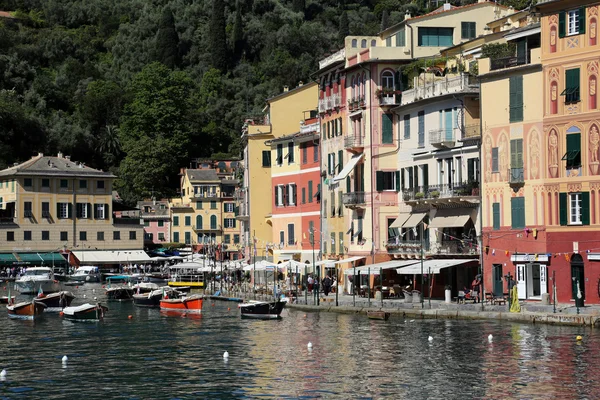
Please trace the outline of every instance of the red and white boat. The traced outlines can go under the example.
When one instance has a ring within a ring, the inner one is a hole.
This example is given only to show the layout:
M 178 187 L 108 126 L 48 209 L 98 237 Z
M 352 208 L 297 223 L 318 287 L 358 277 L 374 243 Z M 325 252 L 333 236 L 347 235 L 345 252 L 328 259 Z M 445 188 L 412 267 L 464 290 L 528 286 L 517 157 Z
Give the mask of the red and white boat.
M 31 301 L 14 304 L 7 305 L 8 315 L 11 318 L 18 319 L 22 319 L 33 320 L 39 318 L 43 313 L 47 305 L 33 301 Z
M 201 295 L 192 295 L 187 297 L 170 299 L 171 298 L 164 298 L 160 300 L 160 309 L 163 310 L 191 313 L 201 313 L 202 308 L 203 298 Z

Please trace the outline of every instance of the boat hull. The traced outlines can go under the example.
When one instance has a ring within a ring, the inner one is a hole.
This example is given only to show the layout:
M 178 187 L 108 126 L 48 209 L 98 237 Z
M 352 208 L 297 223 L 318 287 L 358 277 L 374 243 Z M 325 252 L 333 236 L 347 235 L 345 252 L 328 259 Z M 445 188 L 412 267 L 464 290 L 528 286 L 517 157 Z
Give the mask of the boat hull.
M 120 288 L 111 288 L 106 290 L 107 300 L 112 301 L 129 301 L 133 299 L 134 292 L 134 288 L 125 287 Z
M 155 295 L 141 294 L 134 294 L 133 297 L 133 302 L 135 306 L 142 307 L 146 307 L 155 308 L 160 307 L 160 302 L 162 298 L 162 294 Z
M 37 294 L 41 288 L 44 293 L 52 293 L 61 291 L 61 286 L 59 282 L 55 280 L 17 280 L 15 283 L 16 290 L 23 294 Z
M 68 277 L 68 280 L 76 282 L 87 282 L 94 283 L 101 282 L 101 275 L 99 274 L 76 275 L 75 274 Z
M 15 319 L 20 319 L 33 320 L 39 318 L 43 313 L 46 306 L 43 304 L 31 301 L 29 302 L 21 303 L 14 305 L 8 305 L 7 308 L 9 317 Z
M 193 295 L 193 296 L 175 299 L 164 299 L 160 300 L 160 306 L 161 310 L 174 311 L 188 313 L 201 313 L 202 309 L 203 299 L 201 296 Z
M 93 305 L 89 304 L 85 304 L 77 307 L 68 307 L 63 310 L 63 314 L 65 319 L 77 322 L 97 322 L 103 320 L 105 314 L 108 310 L 108 308 L 99 304 Z
M 367 311 L 367 315 L 369 319 L 378 320 L 382 320 L 386 321 L 390 318 L 390 314 L 389 312 L 379 311 Z
M 277 301 L 272 302 L 256 302 L 240 304 L 239 307 L 241 311 L 241 318 L 262 319 L 278 319 L 282 317 L 280 315 L 285 305 L 285 302 Z
M 9 299 L 8 296 L 3 296 L 1 297 L 0 298 L 0 304 L 7 304 L 9 303 Z M 16 296 L 11 296 L 12 301 L 14 304 L 16 297 Z
M 73 293 L 66 291 L 60 291 L 62 292 L 53 293 L 40 298 L 39 296 L 34 299 L 35 302 L 44 304 L 46 307 L 45 312 L 58 312 L 65 308 L 65 307 L 69 307 L 74 297 Z

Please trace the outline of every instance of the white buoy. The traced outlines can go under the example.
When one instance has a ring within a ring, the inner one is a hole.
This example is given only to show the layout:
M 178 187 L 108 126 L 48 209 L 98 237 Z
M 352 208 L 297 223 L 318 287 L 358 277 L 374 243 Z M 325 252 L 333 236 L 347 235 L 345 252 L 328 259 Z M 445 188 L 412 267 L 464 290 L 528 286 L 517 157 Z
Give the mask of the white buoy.
M 97 297 L 94 297 L 94 300 L 97 300 Z
M 66 355 L 62 357 L 62 362 L 65 363 L 68 361 L 68 357 Z
M 223 355 L 224 360 L 225 359 L 228 359 L 229 358 L 229 354 L 226 350 Z
M 83 298 L 86 298 L 86 294 L 85 295 L 84 293 Z
M 411 323 L 415 321 L 413 320 L 408 321 Z
M 429 336 L 428 339 L 429 342 L 432 342 L 433 341 L 433 337 L 431 336 Z
M 488 341 L 491 342 L 493 341 L 493 336 L 494 335 L 490 334 L 488 336 Z
M 308 349 L 312 349 L 313 346 L 311 342 L 308 342 L 307 347 Z
M 95 289 L 93 289 L 92 292 L 95 293 Z
M 0 373 L 0 377 L 5 378 L 7 374 L 6 370 L 4 368 Z

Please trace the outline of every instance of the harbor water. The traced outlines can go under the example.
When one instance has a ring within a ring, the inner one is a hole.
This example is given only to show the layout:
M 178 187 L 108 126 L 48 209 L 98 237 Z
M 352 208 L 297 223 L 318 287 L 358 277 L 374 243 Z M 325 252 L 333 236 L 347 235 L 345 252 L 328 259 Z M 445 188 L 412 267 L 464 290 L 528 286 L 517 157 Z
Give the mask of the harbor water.
M 236 303 L 206 300 L 202 315 L 163 314 L 159 310 L 138 308 L 130 303 L 106 303 L 101 284 L 87 284 L 77 288 L 68 288 L 77 296 L 72 305 L 93 302 L 93 296 L 110 308 L 105 320 L 98 323 L 76 323 L 65 320 L 55 313 L 34 322 L 8 319 L 5 307 L 0 307 L 0 369 L 6 369 L 6 376 L 0 382 L 0 399 L 79 399 L 314 398 L 498 399 L 598 398 L 600 391 L 600 334 L 592 329 L 509 323 L 498 321 L 412 320 L 392 316 L 388 321 L 370 320 L 365 316 L 322 312 L 313 314 L 284 308 L 281 321 L 241 320 Z M 65 355 L 69 358 L 65 365 L 61 360 Z M 222 358 L 225 351 L 229 353 L 229 359 Z

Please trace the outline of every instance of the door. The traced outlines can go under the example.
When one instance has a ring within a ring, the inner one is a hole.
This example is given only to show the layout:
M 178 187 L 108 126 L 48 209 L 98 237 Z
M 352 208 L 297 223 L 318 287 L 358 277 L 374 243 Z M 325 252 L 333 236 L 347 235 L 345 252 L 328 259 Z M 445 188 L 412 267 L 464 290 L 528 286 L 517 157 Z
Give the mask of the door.
M 502 297 L 503 296 L 503 292 L 502 269 L 502 264 L 494 264 L 493 267 L 493 292 L 494 296 Z
M 452 115 L 452 109 L 446 109 L 444 112 L 445 122 L 444 120 L 445 141 L 453 141 L 453 137 L 452 136 L 453 132 Z
M 544 264 L 539 266 L 540 270 L 540 296 L 546 293 L 548 293 L 547 286 L 547 268 Z
M 577 299 L 578 286 L 579 284 L 579 290 L 581 293 L 583 299 L 585 299 L 585 295 L 584 267 L 582 263 L 581 264 L 572 262 L 571 265 L 572 287 L 572 299 Z
M 516 267 L 516 272 L 518 296 L 519 299 L 525 299 L 527 298 L 526 275 L 526 266 L 523 264 L 518 264 Z

